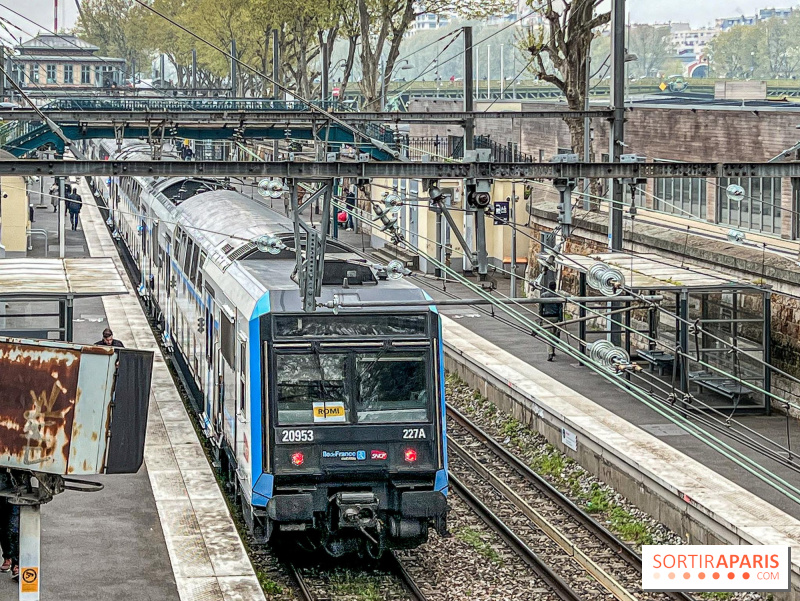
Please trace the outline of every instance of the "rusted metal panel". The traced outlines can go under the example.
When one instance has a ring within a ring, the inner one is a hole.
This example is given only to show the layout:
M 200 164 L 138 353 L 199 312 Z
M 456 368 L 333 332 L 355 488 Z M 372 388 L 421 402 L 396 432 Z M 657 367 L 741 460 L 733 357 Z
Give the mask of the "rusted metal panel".
M 111 347 L 80 346 L 57 342 L 20 340 L 0 338 L 0 466 L 59 474 L 94 474 L 102 472 L 109 424 L 116 356 Z

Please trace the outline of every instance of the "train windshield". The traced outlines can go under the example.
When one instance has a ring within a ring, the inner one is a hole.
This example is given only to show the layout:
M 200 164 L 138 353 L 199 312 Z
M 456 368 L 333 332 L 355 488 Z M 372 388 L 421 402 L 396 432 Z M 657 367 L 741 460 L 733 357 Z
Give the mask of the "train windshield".
M 423 353 L 400 353 L 383 356 L 379 353 L 371 355 L 358 355 L 356 360 L 358 391 L 356 406 L 358 423 L 392 423 L 426 421 L 428 402 L 425 357 Z
M 378 424 L 424 422 L 429 420 L 429 386 L 428 351 L 380 352 L 352 352 L 345 353 L 278 354 L 276 358 L 276 382 L 278 421 L 279 425 L 321 425 L 349 423 Z

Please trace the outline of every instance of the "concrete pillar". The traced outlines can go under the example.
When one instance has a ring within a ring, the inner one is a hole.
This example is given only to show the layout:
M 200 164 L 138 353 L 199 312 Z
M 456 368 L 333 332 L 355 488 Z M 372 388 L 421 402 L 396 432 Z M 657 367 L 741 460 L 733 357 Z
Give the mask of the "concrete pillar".
M 718 187 L 716 179 L 712 178 L 706 178 L 706 220 L 712 223 L 718 223 L 717 212 L 717 199 Z
M 800 233 L 800 232 L 793 232 L 794 212 L 794 184 L 793 180 L 797 180 L 798 178 L 786 178 L 781 178 L 781 238 L 786 239 L 790 239 Z

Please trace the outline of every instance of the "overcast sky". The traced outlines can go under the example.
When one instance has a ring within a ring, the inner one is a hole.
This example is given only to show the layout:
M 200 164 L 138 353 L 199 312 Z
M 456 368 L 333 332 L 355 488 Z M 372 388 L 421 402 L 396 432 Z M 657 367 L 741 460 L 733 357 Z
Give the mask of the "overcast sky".
M 688 21 L 697 27 L 709 25 L 713 25 L 715 18 L 754 14 L 761 8 L 772 7 L 783 7 L 797 6 L 797 0 L 697 0 L 691 1 L 681 0 L 677 1 L 659 0 L 628 0 L 628 10 L 632 21 L 646 23 L 676 21 Z
M 696 0 L 692 1 L 680 0 L 676 1 L 662 0 L 628 0 L 627 9 L 633 22 L 645 23 L 675 21 L 688 21 L 697 27 L 713 24 L 715 18 L 745 14 L 753 14 L 760 8 L 777 6 L 782 7 L 797 5 L 797 0 Z M 44 27 L 52 29 L 54 5 L 52 0 L 0 0 L 4 4 L 12 7 Z M 59 28 L 63 27 L 63 14 L 66 18 L 66 28 L 72 27 L 77 17 L 76 0 L 59 0 Z M 38 33 L 39 28 L 0 7 L 0 16 L 8 18 L 14 23 L 32 34 Z M 12 30 L 15 35 L 20 35 L 19 31 Z

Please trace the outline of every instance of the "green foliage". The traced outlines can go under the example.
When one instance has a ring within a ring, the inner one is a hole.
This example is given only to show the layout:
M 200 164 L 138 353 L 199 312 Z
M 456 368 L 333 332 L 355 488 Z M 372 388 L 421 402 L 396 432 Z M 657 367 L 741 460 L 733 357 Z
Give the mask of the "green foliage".
M 787 19 L 774 18 L 762 21 L 755 25 L 737 25 L 725 32 L 717 34 L 710 44 L 709 49 L 710 66 L 713 73 L 719 77 L 742 79 L 760 78 L 765 79 L 789 78 L 800 72 L 800 13 L 795 13 Z
M 482 538 L 482 534 L 478 531 L 469 527 L 462 527 L 454 533 L 456 537 L 475 549 L 478 554 L 494 563 L 501 566 L 503 563 L 502 559 L 495 549 L 487 542 Z
M 330 591 L 335 599 L 338 596 L 348 596 L 353 597 L 361 601 L 380 601 L 384 598 L 379 583 L 373 578 L 362 575 L 355 575 L 348 571 L 342 571 L 332 575 L 329 580 Z

